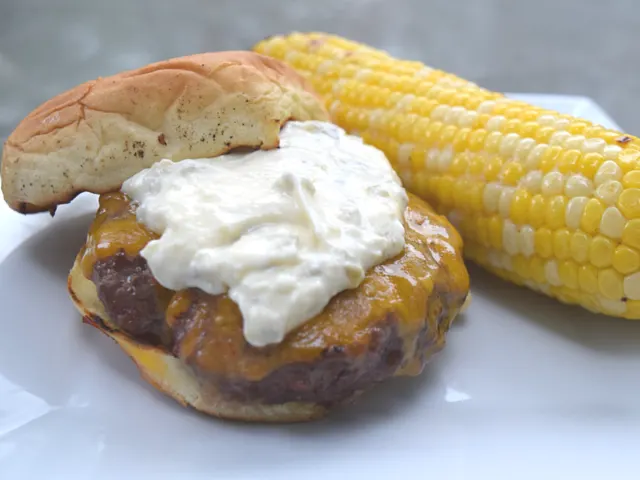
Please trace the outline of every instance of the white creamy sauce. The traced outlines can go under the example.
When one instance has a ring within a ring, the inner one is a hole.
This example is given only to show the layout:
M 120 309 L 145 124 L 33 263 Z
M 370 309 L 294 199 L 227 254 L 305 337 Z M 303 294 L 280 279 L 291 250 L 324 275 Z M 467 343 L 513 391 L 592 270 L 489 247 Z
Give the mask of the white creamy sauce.
M 367 270 L 400 253 L 404 247 L 403 213 L 407 204 L 407 196 L 398 177 L 382 152 L 331 124 L 322 122 L 287 122 L 281 133 L 280 148 L 174 162 L 164 159 L 123 183 L 122 191 L 138 204 L 137 220 L 161 236 L 144 247 L 141 253 L 159 284 L 174 290 L 195 287 L 214 295 L 226 292 L 242 311 L 244 335 L 248 343 L 258 347 L 280 342 L 288 332 L 320 313 L 335 294 L 361 284 Z

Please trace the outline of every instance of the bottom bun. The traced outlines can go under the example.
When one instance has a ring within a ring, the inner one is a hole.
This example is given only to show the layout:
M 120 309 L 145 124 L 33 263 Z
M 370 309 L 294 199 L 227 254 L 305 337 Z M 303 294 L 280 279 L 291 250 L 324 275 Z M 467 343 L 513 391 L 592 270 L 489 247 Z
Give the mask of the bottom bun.
M 95 285 L 83 275 L 78 255 L 68 278 L 68 289 L 75 305 L 83 317 L 84 322 L 97 328 L 110 337 L 125 351 L 138 367 L 142 377 L 156 388 L 185 406 L 190 406 L 201 412 L 221 418 L 257 422 L 298 422 L 316 419 L 323 416 L 327 411 L 326 407 L 313 403 L 292 402 L 279 405 L 241 402 L 227 400 L 208 387 L 205 394 L 197 379 L 187 367 L 177 358 L 162 349 L 137 343 L 127 336 L 106 326 L 111 323 L 98 297 Z

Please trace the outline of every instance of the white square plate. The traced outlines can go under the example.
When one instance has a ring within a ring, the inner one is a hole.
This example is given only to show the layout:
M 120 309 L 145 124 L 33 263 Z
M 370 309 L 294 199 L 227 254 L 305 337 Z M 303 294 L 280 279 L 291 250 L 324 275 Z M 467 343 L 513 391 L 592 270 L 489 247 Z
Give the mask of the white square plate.
M 470 266 L 474 296 L 469 312 L 457 321 L 449 334 L 447 347 L 418 378 L 393 380 L 375 389 L 353 406 L 333 413 L 325 420 L 308 424 L 267 426 L 220 422 L 182 408 L 141 381 L 135 367 L 114 343 L 94 329 L 82 324 L 67 295 L 65 278 L 95 210 L 96 198 L 84 194 L 52 219 L 47 215 L 22 217 L 0 204 L 0 479 L 143 479 L 150 478 L 317 479 L 350 478 L 463 479 L 640 478 L 640 324 L 594 315 L 513 286 Z M 516 95 L 541 106 L 581 116 L 612 127 L 616 124 L 588 98 L 544 95 Z

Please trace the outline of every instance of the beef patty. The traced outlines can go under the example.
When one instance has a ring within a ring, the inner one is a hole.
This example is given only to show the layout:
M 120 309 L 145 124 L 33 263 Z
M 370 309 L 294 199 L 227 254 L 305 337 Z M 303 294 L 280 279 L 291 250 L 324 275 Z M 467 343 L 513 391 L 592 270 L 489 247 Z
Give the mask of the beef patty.
M 334 297 L 321 314 L 294 330 L 280 344 L 259 348 L 249 345 L 242 335 L 242 316 L 236 304 L 225 295 L 210 295 L 197 289 L 174 292 L 161 288 L 138 251 L 155 236 L 150 231 L 146 240 L 140 235 L 141 227 L 135 221 L 135 208 L 122 193 L 102 195 L 100 209 L 90 233 L 83 257 L 85 275 L 93 281 L 108 317 L 102 320 L 107 327 L 124 332 L 139 343 L 149 343 L 164 349 L 183 361 L 198 378 L 204 391 L 211 389 L 231 400 L 277 404 L 295 401 L 329 404 L 342 403 L 378 382 L 396 374 L 418 374 L 430 356 L 441 348 L 451 321 L 465 300 L 468 290 L 468 276 L 460 255 L 461 241 L 456 232 L 424 203 L 412 196 L 405 215 L 406 247 L 402 254 L 372 269 L 358 288 L 342 292 Z M 130 233 L 132 221 L 138 229 L 133 243 Z

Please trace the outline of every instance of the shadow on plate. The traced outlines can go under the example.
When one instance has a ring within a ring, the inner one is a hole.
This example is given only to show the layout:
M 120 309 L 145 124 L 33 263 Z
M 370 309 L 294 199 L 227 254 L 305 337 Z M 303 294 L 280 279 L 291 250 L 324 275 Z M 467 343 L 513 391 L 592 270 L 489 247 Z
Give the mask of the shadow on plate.
M 526 288 L 514 285 L 499 278 L 475 265 L 468 266 L 472 281 L 472 289 L 474 296 L 486 299 L 514 313 L 512 320 L 517 323 L 524 319 L 593 350 L 612 355 L 636 352 L 640 353 L 640 322 L 595 314 L 577 306 L 564 304 L 556 300 Z M 469 321 L 473 320 L 473 303 L 467 315 L 471 317 Z

